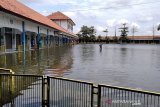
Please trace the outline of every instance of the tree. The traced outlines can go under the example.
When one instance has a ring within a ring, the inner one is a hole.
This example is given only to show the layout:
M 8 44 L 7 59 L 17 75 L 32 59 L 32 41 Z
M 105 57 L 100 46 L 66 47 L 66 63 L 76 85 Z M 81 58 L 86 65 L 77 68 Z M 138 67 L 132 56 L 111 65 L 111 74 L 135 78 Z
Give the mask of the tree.
M 95 42 L 96 38 L 96 36 L 95 35 L 91 35 L 90 37 L 90 41 L 93 42 Z
M 128 33 L 127 35 L 128 31 L 128 27 L 126 27 L 126 23 L 123 23 L 123 25 L 120 29 L 119 27 L 121 34 L 120 40 L 121 42 L 125 41 L 125 43 L 128 39 L 127 38 Z
M 95 26 L 87 27 L 89 26 L 84 26 L 84 24 L 81 28 L 81 32 L 80 30 L 81 34 L 81 39 L 82 39 L 86 42 L 92 41 L 92 43 L 95 39 L 96 31 L 94 27 Z

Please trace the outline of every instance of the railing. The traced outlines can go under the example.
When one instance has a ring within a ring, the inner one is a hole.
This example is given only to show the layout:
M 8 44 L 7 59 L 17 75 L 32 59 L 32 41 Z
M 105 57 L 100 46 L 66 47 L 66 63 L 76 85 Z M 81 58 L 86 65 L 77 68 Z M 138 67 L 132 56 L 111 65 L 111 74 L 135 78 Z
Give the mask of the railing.
M 47 77 L 31 75 L 22 75 L 4 74 L 0 74 L 0 107 L 160 107 L 160 93 L 157 93 L 145 91 L 126 88 L 106 85 L 101 85 L 95 86 L 91 83 L 80 81 L 62 78 L 54 77 Z
M 0 52 L 5 52 L 5 45 L 1 45 L 3 46 L 0 46 Z
M 99 85 L 98 88 L 99 91 L 98 96 L 98 107 L 160 107 L 160 93 L 151 92 L 147 91 L 137 90 L 128 88 L 112 86 L 103 85 Z
M 14 74 L 14 72 L 10 69 L 0 68 L 0 74 L 5 74 L 3 73 L 8 74 Z
M 67 79 L 62 78 L 48 77 L 49 85 L 49 103 L 50 107 L 93 107 L 93 85 L 94 84 L 90 83 L 79 81 Z
M 42 106 L 43 93 L 42 89 L 43 85 L 43 78 L 42 76 L 24 75 L 18 75 L 4 74 L 0 74 L 0 107 L 34 107 L 38 107 Z

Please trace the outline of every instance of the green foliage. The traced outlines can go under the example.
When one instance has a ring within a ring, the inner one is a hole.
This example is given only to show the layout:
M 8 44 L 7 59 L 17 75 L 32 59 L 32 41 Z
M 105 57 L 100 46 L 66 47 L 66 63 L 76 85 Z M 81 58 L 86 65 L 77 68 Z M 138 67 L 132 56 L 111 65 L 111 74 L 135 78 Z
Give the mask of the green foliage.
M 125 24 L 124 22 L 123 27 L 119 28 L 121 33 L 121 37 L 120 37 L 119 41 L 121 41 L 121 43 L 129 41 L 128 40 L 127 36 L 128 34 L 128 27 L 126 27 L 126 22 Z
M 123 27 L 119 28 L 121 33 L 121 37 L 127 37 L 128 33 L 127 35 L 128 31 L 128 27 L 126 27 L 126 22 L 125 24 L 124 22 Z
M 87 42 L 94 42 L 96 39 L 95 34 L 96 36 L 96 28 L 95 30 L 94 26 L 88 27 L 89 26 L 84 26 L 84 24 L 81 28 L 80 34 L 78 34 L 80 41 Z
M 96 31 L 94 27 L 95 26 L 87 27 L 89 26 L 84 26 L 84 24 L 81 28 L 81 31 L 79 32 L 81 32 L 83 36 L 89 36 L 87 37 L 94 35 L 95 35 Z

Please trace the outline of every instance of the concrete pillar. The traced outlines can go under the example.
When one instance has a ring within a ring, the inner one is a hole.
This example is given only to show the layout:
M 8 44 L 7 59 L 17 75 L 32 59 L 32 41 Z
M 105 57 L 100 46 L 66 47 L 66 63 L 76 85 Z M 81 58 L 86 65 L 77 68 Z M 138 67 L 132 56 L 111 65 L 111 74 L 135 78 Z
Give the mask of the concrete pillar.
M 23 50 L 24 52 L 26 49 L 26 38 L 25 27 L 25 23 L 26 22 L 22 21 L 22 38 Z
M 12 36 L 12 49 L 16 50 L 16 31 L 17 30 L 13 29 Z
M 60 35 L 61 34 L 58 34 L 57 39 L 58 45 L 60 45 L 61 44 Z
M 37 45 L 37 49 L 39 49 L 40 43 L 40 29 L 38 25 L 37 29 L 38 33 L 37 34 L 36 41 Z
M 2 43 L 3 41 L 2 45 L 3 43 L 2 48 L 3 48 L 2 51 L 5 52 L 6 52 L 6 41 L 5 32 L 5 28 L 2 28 L 1 31 L 1 33 L 3 37 L 3 40 Z
M 28 38 L 29 50 L 31 50 L 31 34 L 32 34 L 31 32 Z
M 47 33 L 46 40 L 47 44 L 46 42 L 48 48 L 49 46 L 49 30 L 47 28 Z
M 66 38 L 66 43 L 69 44 L 69 37 Z

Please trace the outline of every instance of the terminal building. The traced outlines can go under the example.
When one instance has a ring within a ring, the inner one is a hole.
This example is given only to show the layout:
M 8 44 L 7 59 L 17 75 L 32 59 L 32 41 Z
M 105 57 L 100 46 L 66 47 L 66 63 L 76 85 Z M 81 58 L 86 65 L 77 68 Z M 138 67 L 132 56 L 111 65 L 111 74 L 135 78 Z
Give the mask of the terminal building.
M 51 13 L 53 14 L 46 16 L 54 22 L 57 23 L 57 24 L 65 29 L 66 29 L 70 32 L 73 32 L 73 26 L 75 26 L 75 24 L 73 20 L 67 16 L 62 13 L 58 11 L 59 12 Z
M 56 13 L 60 14 L 55 17 L 54 18 L 54 13 L 49 17 L 44 16 L 28 7 L 21 3 L 16 0 L 0 0 L 0 52 L 14 51 L 23 50 L 23 49 L 27 50 L 43 48 L 50 47 L 57 45 L 67 44 L 75 42 L 78 38 L 73 32 L 73 26 L 76 24 L 69 17 L 60 12 L 56 12 L 55 15 L 58 14 Z M 58 18 L 57 16 L 59 16 L 59 20 Z M 62 20 L 62 16 L 64 17 Z

